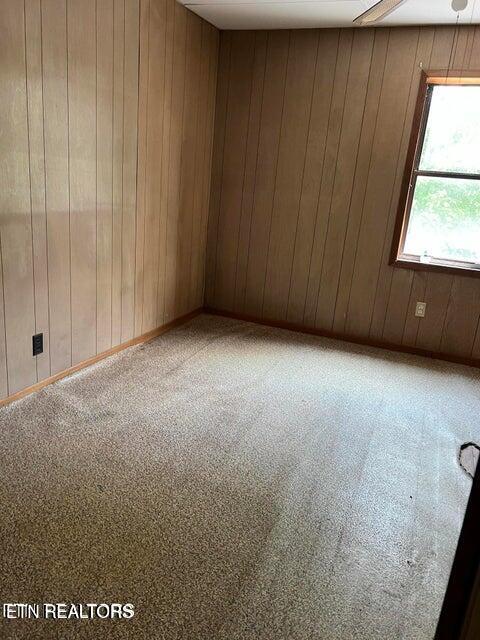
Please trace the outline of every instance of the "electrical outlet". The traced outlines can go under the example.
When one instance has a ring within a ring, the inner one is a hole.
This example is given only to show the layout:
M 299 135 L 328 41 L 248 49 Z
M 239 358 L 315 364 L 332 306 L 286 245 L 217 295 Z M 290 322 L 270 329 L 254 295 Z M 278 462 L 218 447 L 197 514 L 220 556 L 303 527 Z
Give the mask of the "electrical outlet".
M 33 356 L 37 356 L 43 352 L 43 333 L 41 333 L 33 336 L 32 337 L 32 346 Z
M 426 303 L 424 302 L 418 302 L 417 300 L 415 311 L 415 316 L 420 318 L 424 318 L 426 313 Z

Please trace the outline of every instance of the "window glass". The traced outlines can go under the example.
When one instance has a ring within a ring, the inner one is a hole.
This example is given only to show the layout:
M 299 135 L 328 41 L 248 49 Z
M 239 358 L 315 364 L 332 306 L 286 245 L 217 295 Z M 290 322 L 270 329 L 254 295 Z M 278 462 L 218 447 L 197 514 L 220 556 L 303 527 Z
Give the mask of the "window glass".
M 470 262 L 480 264 L 480 180 L 421 176 L 417 177 L 403 253 L 420 256 L 422 260 L 427 261 L 431 258 Z
M 432 171 L 470 173 L 480 173 L 480 86 L 456 85 L 439 85 L 433 87 L 431 102 L 419 168 L 423 171 Z

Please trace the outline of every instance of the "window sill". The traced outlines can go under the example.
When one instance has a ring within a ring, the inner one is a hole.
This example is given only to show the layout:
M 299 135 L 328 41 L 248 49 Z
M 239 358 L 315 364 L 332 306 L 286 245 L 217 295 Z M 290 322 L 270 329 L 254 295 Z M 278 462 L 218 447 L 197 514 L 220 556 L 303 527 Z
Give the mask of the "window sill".
M 407 269 L 426 271 L 441 273 L 447 273 L 451 275 L 459 275 L 480 278 L 480 265 L 466 264 L 464 266 L 460 263 L 449 263 L 445 261 L 440 261 L 422 262 L 414 256 L 408 256 L 402 255 L 391 261 L 390 265 L 397 267 Z

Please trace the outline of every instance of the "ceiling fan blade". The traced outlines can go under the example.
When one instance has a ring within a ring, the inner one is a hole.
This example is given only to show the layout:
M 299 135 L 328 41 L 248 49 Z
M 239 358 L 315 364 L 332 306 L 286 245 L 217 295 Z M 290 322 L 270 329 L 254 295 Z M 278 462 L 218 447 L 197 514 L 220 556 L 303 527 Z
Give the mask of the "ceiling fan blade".
M 407 0 L 380 0 L 378 2 L 357 17 L 353 22 L 360 25 L 369 25 L 374 24 L 380 21 L 389 14 L 395 10 Z

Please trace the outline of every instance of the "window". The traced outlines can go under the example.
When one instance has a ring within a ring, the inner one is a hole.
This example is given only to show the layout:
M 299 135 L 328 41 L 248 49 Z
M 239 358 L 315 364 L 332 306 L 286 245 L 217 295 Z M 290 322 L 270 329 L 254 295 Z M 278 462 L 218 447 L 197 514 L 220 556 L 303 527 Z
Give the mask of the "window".
M 392 252 L 392 263 L 400 267 L 454 271 L 480 276 L 480 77 L 439 77 L 424 73 L 422 80 L 407 161 Z

